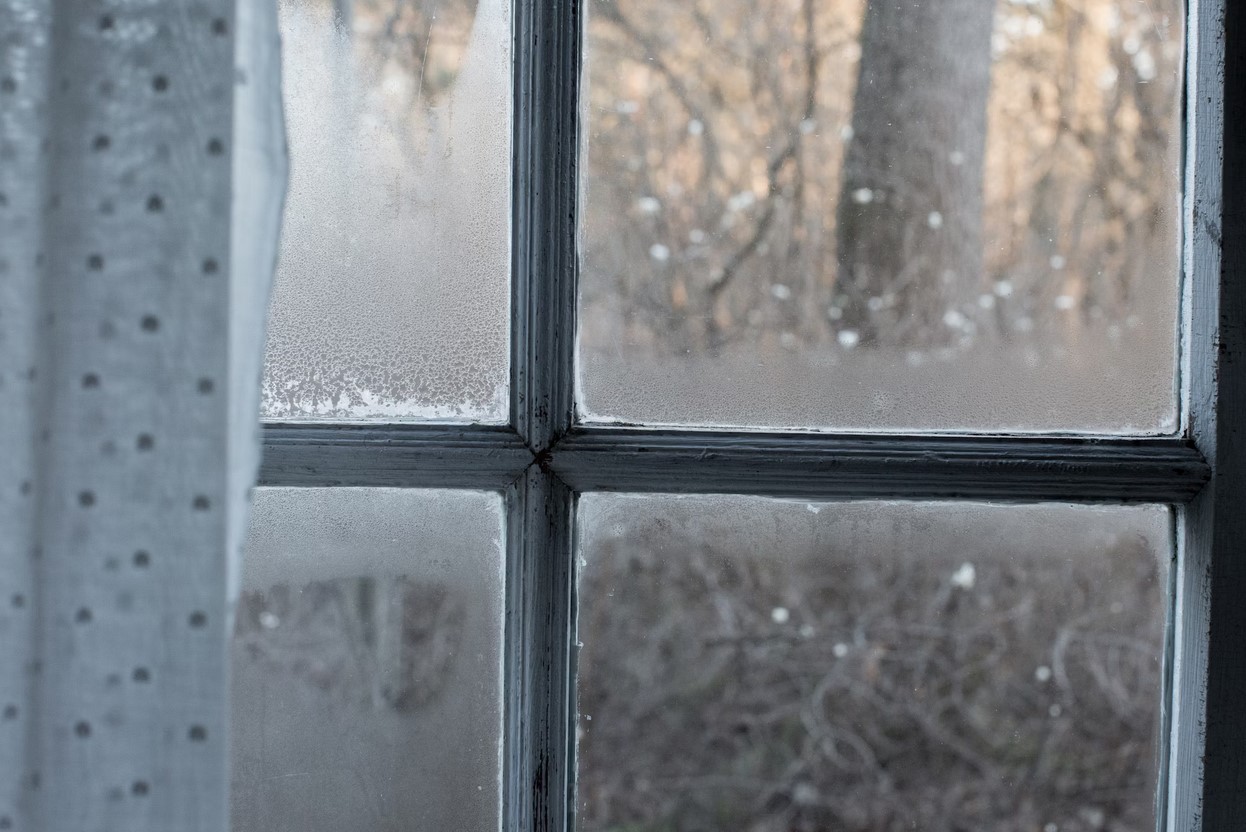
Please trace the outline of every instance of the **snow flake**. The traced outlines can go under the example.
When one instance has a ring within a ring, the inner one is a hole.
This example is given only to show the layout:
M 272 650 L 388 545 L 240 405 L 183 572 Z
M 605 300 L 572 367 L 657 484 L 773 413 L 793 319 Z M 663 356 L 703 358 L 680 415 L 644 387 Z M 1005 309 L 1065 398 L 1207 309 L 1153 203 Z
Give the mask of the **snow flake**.
M 951 583 L 955 586 L 959 588 L 968 590 L 974 587 L 976 580 L 976 570 L 974 565 L 969 562 L 965 562 L 955 571 L 951 577 Z
M 1156 61 L 1149 50 L 1144 49 L 1133 56 L 1133 63 L 1140 82 L 1150 82 L 1156 77 L 1157 71 Z
M 728 199 L 728 208 L 732 211 L 740 211 L 753 205 L 756 200 L 756 196 L 750 191 L 742 191 Z
M 855 203 L 863 205 L 873 203 L 875 196 L 874 191 L 869 188 L 859 188 L 852 193 L 852 198 Z

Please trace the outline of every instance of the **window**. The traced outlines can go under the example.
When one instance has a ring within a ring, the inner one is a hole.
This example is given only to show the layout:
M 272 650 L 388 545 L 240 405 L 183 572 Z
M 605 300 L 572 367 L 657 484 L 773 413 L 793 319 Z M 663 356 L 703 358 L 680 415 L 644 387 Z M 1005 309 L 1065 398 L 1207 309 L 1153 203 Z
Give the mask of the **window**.
M 1246 814 L 1239 764 L 1246 723 L 1238 714 L 1241 570 L 1234 559 L 1243 464 L 1230 415 L 1246 388 L 1235 355 L 1243 282 L 1228 279 L 1246 237 L 1221 227 L 1238 211 L 1240 70 L 1245 13 L 1217 0 L 1132 4 L 1002 3 L 993 15 L 957 10 L 988 52 L 970 69 L 937 52 L 965 49 L 948 4 L 912 4 L 932 37 L 910 58 L 925 68 L 906 107 L 939 129 L 909 140 L 953 178 L 983 163 L 964 188 L 973 209 L 912 202 L 910 235 L 882 233 L 897 198 L 869 179 L 882 163 L 850 140 L 880 127 L 852 111 L 852 78 L 874 72 L 858 39 L 908 25 L 886 17 L 887 2 L 765 4 L 739 18 L 698 6 L 581 0 L 446 3 L 433 26 L 412 3 L 286 2 L 289 97 L 316 103 L 292 117 L 293 220 L 271 331 L 263 469 L 252 568 L 244 587 L 235 653 L 261 656 L 280 637 L 300 643 L 307 663 L 271 673 L 337 673 L 358 689 L 358 713 L 303 702 L 305 721 L 276 693 L 293 733 L 356 720 L 355 742 L 291 754 L 350 756 L 376 737 L 378 768 L 286 789 L 293 804 L 340 789 L 372 790 L 358 828 L 409 828 L 395 790 L 446 753 L 471 774 L 424 807 L 442 820 L 509 829 L 711 828 L 740 825 L 740 805 L 779 807 L 790 820 L 846 826 L 952 817 L 996 827 L 1003 817 L 1038 828 L 1232 829 Z M 387 709 L 440 673 L 450 652 L 474 657 L 446 679 L 471 689 L 451 723 L 386 729 Z M 711 745 L 659 773 L 677 780 L 645 783 L 610 755 L 669 755 L 662 719 L 677 721 Z M 878 283 L 868 264 L 895 252 L 926 257 L 938 296 L 919 312 L 905 311 L 896 271 Z M 244 784 L 234 810 L 238 829 L 311 828 Z M 1007 180 L 1034 171 L 1034 148 L 997 131 L 1034 131 L 1033 112 L 1071 132 L 1066 144 L 1047 142 L 1052 179 Z M 938 236 L 951 229 L 982 275 L 955 293 Z M 285 611 L 364 646 L 317 658 L 320 642 L 283 629 Z M 1094 73 L 1043 86 L 1045 54 L 1095 53 Z M 246 737 L 274 723 L 241 675 L 234 718 Z M 804 747 L 767 719 L 792 688 L 826 706 L 791 716 Z M 1047 802 L 1000 807 L 982 783 L 1020 777 Z M 960 669 L 1002 654 L 996 687 L 969 685 Z M 656 672 L 702 690 L 698 697 L 651 689 Z M 840 800 L 819 784 L 864 781 L 859 802 Z M 819 88 L 811 98 L 773 87 L 783 72 Z M 1103 162 L 1135 172 L 1134 192 L 1088 164 Z M 1010 251 L 985 250 L 1012 222 L 1026 232 Z M 880 582 L 939 608 L 889 604 Z M 250 740 L 234 748 L 237 776 L 259 757 Z M 877 749 L 887 747 L 891 791 L 879 791 Z M 1078 793 L 1078 785 L 1112 791 L 1110 810 Z M 731 589 L 726 610 L 706 604 L 710 586 Z M 1126 147 L 1103 145 L 1146 128 L 1160 131 Z M 698 68 L 723 82 L 712 91 L 690 84 Z M 755 679 L 780 692 L 778 700 L 753 701 Z M 913 814 L 878 815 L 892 794 Z M 1106 123 L 1074 110 L 1117 105 Z M 675 38 L 684 28 L 706 36 L 715 49 Z M 954 782 L 921 781 L 933 760 Z M 319 136 L 301 163 L 299 129 Z M 715 141 L 719 171 L 698 172 Z M 923 654 L 923 670 L 887 657 Z M 932 80 L 972 92 L 952 99 Z M 851 284 L 817 282 L 851 269 Z M 816 162 L 833 173 L 797 177 Z

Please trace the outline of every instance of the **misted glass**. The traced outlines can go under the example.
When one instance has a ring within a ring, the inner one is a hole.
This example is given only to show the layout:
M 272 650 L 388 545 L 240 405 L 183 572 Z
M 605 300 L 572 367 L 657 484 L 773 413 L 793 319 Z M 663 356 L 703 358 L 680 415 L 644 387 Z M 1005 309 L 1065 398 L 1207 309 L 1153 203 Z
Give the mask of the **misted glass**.
M 502 508 L 498 495 L 469 492 L 368 489 L 259 488 L 256 493 L 232 648 L 232 827 L 234 832 L 403 832 L 414 830 L 495 830 L 500 829 L 503 599 Z
M 809 503 L 738 497 L 588 496 L 583 499 L 578 632 L 578 826 L 594 832 L 639 832 L 961 830 L 1093 832 L 1154 829 L 1170 517 L 1165 507 L 1010 506 L 956 503 Z
M 263 380 L 263 416 L 272 419 L 402 419 L 502 422 L 508 411 L 511 34 L 509 0 L 333 0 L 282 0 L 283 80 L 291 162 L 291 175 Z
M 1174 431 L 1183 27 L 1181 0 L 780 0 L 588 0 L 584 118 L 587 132 L 579 346 L 579 408 L 594 421 L 883 430 L 1158 433 Z

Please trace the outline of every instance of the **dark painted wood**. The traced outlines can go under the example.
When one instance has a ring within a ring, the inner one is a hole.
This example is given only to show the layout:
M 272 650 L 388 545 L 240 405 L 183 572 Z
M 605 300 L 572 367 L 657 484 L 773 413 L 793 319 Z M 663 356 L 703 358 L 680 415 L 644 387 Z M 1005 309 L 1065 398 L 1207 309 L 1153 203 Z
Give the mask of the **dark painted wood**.
M 514 15 L 512 338 L 512 384 L 511 423 L 534 454 L 543 454 L 572 426 L 576 319 L 577 221 L 581 44 L 581 0 L 516 0 Z M 504 810 L 505 830 L 569 831 L 573 809 L 574 755 L 571 652 L 575 581 L 572 523 L 573 492 L 546 470 L 533 465 L 508 493 L 508 603 Z
M 1174 761 L 1171 775 L 1172 829 L 1200 828 L 1206 832 L 1246 828 L 1246 530 L 1246 429 L 1246 184 L 1246 4 L 1224 0 L 1196 3 L 1196 50 L 1191 65 L 1191 162 L 1188 183 L 1187 226 L 1189 299 L 1187 384 L 1191 435 L 1214 468 L 1209 488 L 1183 511 L 1181 583 L 1178 587 L 1174 715 Z M 1201 790 L 1196 775 L 1202 763 Z
M 537 453 L 546 449 L 572 424 L 577 275 L 577 222 L 581 24 L 579 0 L 515 0 L 513 243 L 512 423 Z
M 805 498 L 958 498 L 1015 501 L 1054 500 L 1090 502 L 1184 502 L 1192 498 L 1209 478 L 1209 468 L 1198 451 L 1187 441 L 1175 439 L 1051 439 L 972 437 L 854 436 L 802 433 L 667 430 L 581 426 L 555 447 L 549 464 L 573 489 L 685 493 L 732 493 Z
M 266 424 L 263 429 L 263 457 L 259 481 L 260 485 L 313 487 L 320 486 L 422 487 L 504 489 L 532 462 L 532 453 L 512 429 L 500 426 L 462 425 L 334 425 L 314 423 Z
M 572 641 L 574 637 L 575 580 L 573 527 L 574 495 L 558 478 L 534 466 L 507 491 L 508 523 L 508 550 L 506 644 L 506 725 L 504 796 L 504 829 L 567 832 L 572 824 L 575 767 L 573 722 L 574 700 Z

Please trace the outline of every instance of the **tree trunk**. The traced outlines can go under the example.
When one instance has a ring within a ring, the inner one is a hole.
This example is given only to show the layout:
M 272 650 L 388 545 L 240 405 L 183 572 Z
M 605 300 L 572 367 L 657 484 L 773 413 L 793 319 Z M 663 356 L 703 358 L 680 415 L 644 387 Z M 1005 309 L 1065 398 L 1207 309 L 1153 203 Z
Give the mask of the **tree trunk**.
M 922 347 L 957 343 L 973 334 L 973 303 L 982 283 L 983 170 L 991 60 L 990 46 L 995 0 L 868 0 L 861 38 L 861 54 L 850 145 L 846 154 L 838 214 L 838 271 L 835 300 L 841 333 L 851 330 L 863 345 Z
M 334 0 L 333 5 L 335 22 L 339 29 L 344 32 L 349 36 L 352 32 L 353 28 L 353 6 L 354 0 Z

